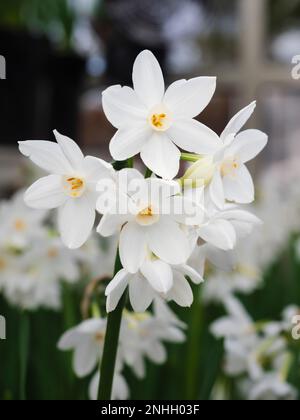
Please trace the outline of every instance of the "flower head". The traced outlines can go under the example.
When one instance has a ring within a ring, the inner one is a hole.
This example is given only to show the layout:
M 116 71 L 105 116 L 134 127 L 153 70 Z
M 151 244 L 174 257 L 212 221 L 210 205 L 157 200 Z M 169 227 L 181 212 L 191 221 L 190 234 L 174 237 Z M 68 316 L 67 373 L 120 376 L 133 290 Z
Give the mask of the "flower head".
M 114 86 L 110 87 L 103 92 L 103 109 L 108 119 L 118 130 L 110 142 L 110 152 L 115 160 L 124 160 L 140 153 L 142 159 L 146 166 L 158 175 L 166 179 L 173 179 L 177 174 L 179 169 L 180 153 L 178 147 L 187 151 L 195 153 L 210 153 L 218 139 L 217 135 L 207 127 L 194 119 L 207 106 L 215 91 L 216 81 L 215 77 L 198 77 L 188 80 L 180 80 L 172 83 L 166 91 L 163 75 L 158 62 L 150 51 L 146 50 L 137 55 L 133 68 L 133 89 L 129 87 Z
M 48 209 L 59 208 L 58 221 L 60 234 L 65 245 L 71 248 L 78 248 L 86 241 L 93 227 L 95 219 L 96 191 L 96 184 L 102 178 L 108 178 L 112 176 L 113 172 L 111 165 L 100 159 L 89 156 L 84 157 L 79 147 L 73 140 L 54 131 L 58 144 L 48 141 L 25 141 L 19 142 L 20 151 L 42 169 L 51 174 L 36 181 L 25 193 L 25 201 L 28 206 L 38 209 Z

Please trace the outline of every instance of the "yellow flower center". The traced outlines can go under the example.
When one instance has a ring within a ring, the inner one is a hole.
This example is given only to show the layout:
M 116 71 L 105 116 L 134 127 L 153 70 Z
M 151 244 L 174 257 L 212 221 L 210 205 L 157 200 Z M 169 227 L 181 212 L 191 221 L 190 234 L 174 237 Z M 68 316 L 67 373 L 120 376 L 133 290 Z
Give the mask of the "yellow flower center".
M 55 258 L 58 256 L 58 251 L 57 249 L 53 247 L 54 248 L 50 248 L 47 253 L 47 255 L 50 259 Z
M 66 177 L 64 180 L 64 189 L 67 195 L 68 195 L 73 198 L 76 198 L 81 197 L 85 189 L 86 183 L 85 185 L 85 181 L 83 178 L 75 177 Z
M 223 177 L 226 176 L 236 177 L 237 176 L 237 172 L 240 167 L 240 164 L 237 158 L 228 158 L 224 160 L 221 166 L 221 174 Z
M 95 339 L 97 343 L 101 344 L 103 342 L 105 335 L 103 333 L 99 332 L 98 331 L 95 335 Z
M 146 226 L 152 225 L 152 224 L 156 223 L 159 219 L 159 214 L 156 213 L 151 205 L 149 205 L 149 206 L 140 211 L 136 217 L 137 222 L 141 225 Z
M 163 105 L 159 105 L 159 106 L 154 107 L 151 111 L 148 118 L 148 121 L 150 125 L 154 130 L 159 131 L 165 131 L 171 126 L 172 120 L 172 119 L 169 112 Z
M 27 226 L 24 220 L 20 219 L 16 219 L 14 222 L 14 229 L 19 232 L 21 232 L 25 230 Z
M 6 264 L 7 265 L 5 260 L 4 259 L 0 257 L 0 271 L 2 271 L 6 268 Z

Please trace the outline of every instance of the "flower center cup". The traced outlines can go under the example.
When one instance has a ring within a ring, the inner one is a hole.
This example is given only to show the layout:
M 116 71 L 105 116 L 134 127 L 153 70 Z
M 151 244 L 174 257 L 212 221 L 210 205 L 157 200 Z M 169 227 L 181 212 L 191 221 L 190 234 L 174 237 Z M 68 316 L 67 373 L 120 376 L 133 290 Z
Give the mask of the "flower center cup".
M 170 127 L 172 123 L 172 119 L 170 114 L 169 112 L 164 106 L 160 105 L 152 109 L 149 115 L 148 120 L 149 123 L 152 128 L 157 131 L 165 131 Z
M 7 265 L 5 260 L 4 259 L 0 257 L 0 271 L 4 271 Z
M 24 220 L 20 219 L 16 219 L 14 223 L 14 227 L 16 231 L 21 232 L 25 230 L 26 230 L 26 224 Z
M 86 184 L 84 179 L 83 178 L 75 177 L 66 177 L 64 180 L 63 185 L 65 193 L 69 196 L 73 198 L 77 198 L 81 197 L 85 190 Z
M 151 205 L 149 205 L 149 206 L 140 211 L 137 215 L 136 218 L 137 223 L 143 226 L 149 226 L 157 222 L 158 222 L 160 216 L 156 213 Z
M 221 166 L 221 174 L 223 177 L 226 176 L 230 176 L 234 178 L 237 176 L 237 172 L 240 167 L 240 164 L 237 158 L 228 158 L 224 160 Z

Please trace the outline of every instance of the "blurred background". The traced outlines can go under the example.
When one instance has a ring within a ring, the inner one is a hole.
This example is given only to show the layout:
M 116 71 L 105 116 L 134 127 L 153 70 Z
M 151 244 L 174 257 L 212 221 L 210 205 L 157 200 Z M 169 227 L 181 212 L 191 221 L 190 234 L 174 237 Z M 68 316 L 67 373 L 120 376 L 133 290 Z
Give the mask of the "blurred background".
M 13 0 L 0 0 L 0 53 L 6 60 L 6 80 L 0 80 L 0 198 L 8 198 L 13 192 L 27 184 L 27 169 L 17 149 L 17 140 L 40 139 L 48 140 L 53 139 L 52 129 L 56 129 L 77 141 L 84 150 L 109 160 L 108 145 L 114 130 L 106 120 L 101 107 L 101 92 L 111 84 L 131 84 L 131 68 L 136 55 L 145 48 L 152 50 L 161 63 L 168 83 L 177 79 L 203 75 L 218 76 L 217 91 L 211 103 L 201 115 L 199 119 L 220 134 L 233 113 L 257 98 L 258 108 L 250 124 L 268 133 L 269 137 L 268 147 L 252 168 L 257 178 L 276 166 L 286 179 L 292 165 L 280 163 L 294 160 L 293 177 L 299 161 L 300 145 L 300 79 L 292 77 L 296 62 L 294 57 L 300 54 L 300 0 Z M 188 333 L 189 339 L 183 349 L 171 351 L 168 365 L 162 369 L 150 367 L 146 384 L 142 389 L 136 380 L 131 380 L 132 398 L 159 398 L 163 391 L 163 398 L 209 398 L 221 357 L 221 351 L 206 330 L 201 330 L 207 345 L 201 352 L 201 361 L 193 349 L 199 338 Z M 65 372 L 65 359 L 54 356 L 55 364 L 47 380 L 43 381 L 42 367 L 33 368 L 30 395 L 34 398 L 84 398 L 86 384 L 74 382 L 69 371 Z M 36 325 L 34 343 L 38 343 L 47 316 L 49 326 L 44 332 L 55 341 L 62 332 L 57 323 L 59 316 L 42 313 Z M 264 294 L 250 300 L 252 307 L 262 308 L 258 316 L 278 317 L 285 304 L 300 303 L 299 288 L 296 302 L 287 299 L 271 306 L 266 315 L 263 310 Z M 17 372 L 11 372 L 9 379 L 0 381 L 0 397 L 13 397 Z M 180 316 L 189 323 L 192 332 L 200 326 L 185 311 Z M 176 371 L 184 354 L 188 354 L 189 362 L 186 370 Z M 47 344 L 42 340 L 42 348 L 36 356 L 47 361 Z M 293 273 L 293 282 L 300 282 L 298 265 Z M 57 374 L 64 376 L 63 385 L 56 386 Z M 171 384 L 160 380 L 169 376 L 176 378 Z M 193 372 L 195 365 L 200 377 L 185 375 Z M 0 312 L 9 311 L 3 302 Z M 281 277 L 288 277 L 288 271 L 283 269 Z M 190 312 L 194 314 L 201 309 L 197 306 Z M 211 360 L 209 373 L 204 369 Z M 273 202 L 273 209 L 283 203 Z M 294 176 L 293 181 L 297 186 L 298 178 Z M 284 286 L 276 283 L 280 291 Z

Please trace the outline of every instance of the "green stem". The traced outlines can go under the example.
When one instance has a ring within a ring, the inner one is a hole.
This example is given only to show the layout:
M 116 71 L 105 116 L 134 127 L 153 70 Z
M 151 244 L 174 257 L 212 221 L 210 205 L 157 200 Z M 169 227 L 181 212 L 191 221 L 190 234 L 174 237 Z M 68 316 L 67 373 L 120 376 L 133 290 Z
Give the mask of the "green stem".
M 107 324 L 105 340 L 102 361 L 100 365 L 100 381 L 98 393 L 98 400 L 110 400 L 112 391 L 114 372 L 115 368 L 121 322 L 122 314 L 127 298 L 127 293 L 125 292 L 120 300 L 118 305 L 115 310 L 109 313 L 107 319 Z M 122 266 L 118 251 L 115 264 L 115 275 L 122 267 Z
M 146 179 L 151 177 L 152 175 L 152 171 L 148 168 L 147 168 L 145 173 L 145 177 Z
M 27 370 L 29 350 L 29 339 L 30 327 L 29 316 L 27 312 L 23 311 L 21 314 L 20 322 L 19 341 L 20 339 L 19 345 L 20 354 L 19 352 L 20 373 L 20 400 L 26 400 L 26 386 Z
M 181 153 L 181 160 L 192 162 L 197 162 L 201 157 L 202 156 L 194 154 L 186 153 Z

